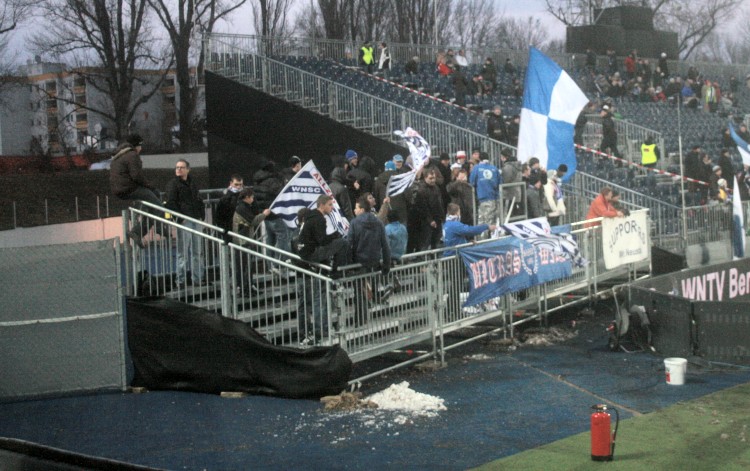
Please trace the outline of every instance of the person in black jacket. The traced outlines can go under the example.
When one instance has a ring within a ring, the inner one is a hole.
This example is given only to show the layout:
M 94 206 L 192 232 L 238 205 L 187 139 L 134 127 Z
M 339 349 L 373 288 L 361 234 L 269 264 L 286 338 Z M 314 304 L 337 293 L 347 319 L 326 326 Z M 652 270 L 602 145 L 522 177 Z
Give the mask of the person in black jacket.
M 602 152 L 608 153 L 616 157 L 620 157 L 620 153 L 617 147 L 617 133 L 614 121 L 611 114 L 609 105 L 605 104 L 602 108 L 600 113 L 602 120 L 602 139 L 599 150 Z
M 199 191 L 193 179 L 189 176 L 190 170 L 190 163 L 184 159 L 179 159 L 175 166 L 175 178 L 168 183 L 166 191 L 166 208 L 179 214 L 173 214 L 173 218 L 187 229 L 198 232 L 202 232 L 202 225 L 195 221 L 202 221 L 205 217 L 205 206 L 199 195 Z M 177 255 L 176 259 L 177 277 L 177 284 L 184 289 L 189 266 L 193 285 L 203 285 L 207 283 L 203 278 L 204 273 L 203 254 L 203 241 L 200 235 L 187 230 L 177 229 Z M 191 259 L 188 267 L 187 257 Z M 191 219 L 181 217 L 186 216 Z
M 466 107 L 466 97 L 468 86 L 468 82 L 465 76 L 461 71 L 461 67 L 458 65 L 454 65 L 454 72 L 451 79 L 454 89 L 454 93 L 455 99 L 454 104 L 462 107 Z
M 361 325 L 367 322 L 368 299 L 378 302 L 378 274 L 373 272 L 380 270 L 383 276 L 387 276 L 390 269 L 390 249 L 383 224 L 371 211 L 371 204 L 364 195 L 355 204 L 355 212 L 356 216 L 352 222 L 346 239 L 350 245 L 350 251 L 354 263 L 358 263 L 362 265 L 361 273 L 373 273 L 369 276 L 358 280 L 355 284 L 355 325 Z
M 233 218 L 236 208 L 240 199 L 239 194 L 244 187 L 244 181 L 241 175 L 234 174 L 230 178 L 229 185 L 224 191 L 222 196 L 217 204 L 216 208 L 215 225 L 225 230 L 223 235 L 225 242 L 229 242 L 230 238 L 227 233 L 232 230 Z
M 502 113 L 502 109 L 499 105 L 495 105 L 492 113 L 488 115 L 487 122 L 487 133 L 490 138 L 498 141 L 508 143 L 510 142 L 506 123 Z
M 316 210 L 309 213 L 300 229 L 298 248 L 299 256 L 306 261 L 323 264 L 332 263 L 332 271 L 336 272 L 339 267 L 347 264 L 349 259 L 348 244 L 337 231 L 327 235 L 327 227 L 326 218 L 333 210 L 333 197 L 326 195 L 321 195 L 316 202 Z
M 282 175 L 277 171 L 274 161 L 266 161 L 262 167 L 254 175 L 254 183 L 255 201 L 259 212 L 269 208 L 284 187 L 285 183 Z M 291 243 L 292 231 L 281 217 L 272 212 L 265 218 L 266 243 L 284 252 L 291 252 Z M 284 260 L 288 257 L 279 251 L 271 251 L 273 257 L 279 260 Z M 271 272 L 278 275 L 284 275 L 286 271 L 272 265 Z
M 444 217 L 443 204 L 440 190 L 436 182 L 437 178 L 435 169 L 426 169 L 424 175 L 424 181 L 419 183 L 415 193 L 409 220 L 409 252 L 415 252 L 437 248 L 442 234 L 442 224 Z

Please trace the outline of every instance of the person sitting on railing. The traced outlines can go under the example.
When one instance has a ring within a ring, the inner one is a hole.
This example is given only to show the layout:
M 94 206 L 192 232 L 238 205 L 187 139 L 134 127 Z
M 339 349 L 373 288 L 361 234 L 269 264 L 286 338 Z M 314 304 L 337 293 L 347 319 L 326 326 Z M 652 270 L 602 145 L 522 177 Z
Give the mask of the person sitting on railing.
M 588 220 L 603 217 L 613 218 L 616 217 L 622 217 L 623 213 L 614 208 L 611 202 L 613 197 L 613 192 L 612 188 L 604 186 L 600 191 L 600 194 L 592 201 L 586 219 Z M 587 223 L 584 227 L 594 227 L 600 225 L 600 222 L 596 222 L 592 223 Z
M 110 169 L 110 182 L 112 193 L 120 199 L 129 200 L 145 201 L 152 204 L 161 206 L 162 202 L 157 190 L 146 180 L 140 155 L 142 149 L 143 139 L 137 134 L 132 134 L 127 137 L 126 141 L 118 146 L 113 157 Z M 149 231 L 152 220 L 147 217 L 145 222 L 142 217 L 126 234 L 138 247 L 145 248 L 142 239 Z
M 298 248 L 300 257 L 311 262 L 325 264 L 332 263 L 332 277 L 338 277 L 337 269 L 347 264 L 349 257 L 348 244 L 341 236 L 341 234 L 335 231 L 331 234 L 327 234 L 327 227 L 326 218 L 333 210 L 333 197 L 328 195 L 320 195 L 316 202 L 316 210 L 308 214 L 303 225 L 300 229 Z
M 203 241 L 199 234 L 190 231 L 202 232 L 202 226 L 193 220 L 175 220 L 189 230 L 177 229 L 177 254 L 176 258 L 177 282 L 182 289 L 185 285 L 188 268 L 187 258 L 190 257 L 190 266 L 193 285 L 205 285 L 203 255 Z M 196 220 L 205 220 L 205 206 L 203 201 L 200 197 L 198 188 L 193 179 L 189 176 L 190 170 L 190 163 L 184 159 L 179 159 L 175 166 L 175 178 L 169 181 L 166 190 L 166 208 Z
M 271 210 L 267 208 L 257 215 L 253 209 L 254 195 L 253 189 L 249 188 L 244 188 L 239 192 L 238 197 L 239 201 L 234 212 L 232 222 L 232 231 L 247 238 L 253 238 L 255 232 L 267 216 L 271 214 Z M 238 275 L 235 284 L 238 289 L 244 287 L 255 291 L 251 294 L 257 294 L 258 288 L 252 283 L 253 273 L 253 266 L 248 254 L 244 253 L 240 253 L 235 259 L 235 271 Z M 238 245 L 249 247 L 249 243 L 243 239 L 235 237 L 233 242 Z

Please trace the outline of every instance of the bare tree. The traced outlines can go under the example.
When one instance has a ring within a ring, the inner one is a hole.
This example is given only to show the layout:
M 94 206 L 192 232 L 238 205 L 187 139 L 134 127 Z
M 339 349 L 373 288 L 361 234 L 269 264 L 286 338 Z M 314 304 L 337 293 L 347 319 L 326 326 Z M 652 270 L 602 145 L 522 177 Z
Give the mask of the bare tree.
M 662 0 L 655 11 L 655 23 L 659 28 L 678 32 L 678 50 L 681 58 L 688 59 L 704 41 L 719 27 L 727 23 L 738 10 L 740 0 L 705 0 L 700 2 L 685 0 L 675 0 L 668 2 Z
M 168 64 L 165 60 L 165 55 L 157 52 L 146 19 L 147 0 L 43 0 L 39 5 L 39 18 L 43 18 L 45 29 L 33 37 L 32 43 L 38 53 L 48 54 L 73 66 L 73 75 L 88 87 L 99 91 L 98 100 L 87 100 L 85 96 L 77 95 L 71 84 L 61 81 L 61 85 L 71 87 L 66 93 L 55 93 L 56 100 L 96 113 L 113 124 L 115 136 L 119 139 L 125 135 L 138 107 L 147 102 L 158 91 L 163 76 L 155 79 L 152 74 L 142 74 L 138 69 L 147 67 L 164 70 Z
M 495 43 L 496 47 L 514 50 L 527 51 L 530 45 L 542 50 L 548 39 L 549 33 L 539 18 L 530 16 L 525 19 L 504 16 L 497 21 L 496 32 L 496 39 Z
M 245 3 L 245 0 L 147 0 L 154 8 L 159 19 L 167 32 L 174 54 L 175 74 L 177 84 L 179 88 L 179 104 L 178 113 L 180 150 L 189 150 L 193 148 L 198 137 L 194 131 L 196 102 L 198 94 L 198 81 L 192 81 L 190 71 L 191 49 L 197 41 L 195 36 L 204 32 L 210 33 L 218 20 L 227 17 Z M 202 50 L 199 54 L 198 71 L 202 71 L 204 57 Z
M 390 0 L 394 14 L 395 32 L 398 42 L 421 44 L 441 43 L 442 36 L 448 36 L 443 32 L 447 31 L 450 20 L 451 2 L 444 0 Z
M 455 42 L 464 47 L 473 47 L 478 48 L 487 47 L 492 40 L 492 33 L 497 17 L 494 8 L 493 2 L 489 0 L 460 0 L 454 3 L 450 23 L 448 30 L 450 34 L 449 42 Z
M 10 36 L 19 26 L 22 22 L 30 16 L 33 4 L 31 0 L 6 0 L 0 7 L 0 92 L 5 88 L 17 84 L 18 79 L 14 77 L 15 73 L 15 69 L 9 48 L 9 42 Z M 0 95 L 0 104 L 3 101 Z
M 350 17 L 350 11 L 352 8 L 352 2 L 347 0 L 318 0 L 319 7 L 326 38 L 331 39 L 345 39 L 347 34 L 346 26 L 347 22 Z
M 0 35 L 4 35 L 17 28 L 24 20 L 28 18 L 32 10 L 32 6 L 34 3 L 30 0 L 6 0 L 0 7 Z
M 287 32 L 288 26 L 288 15 L 292 0 L 253 0 L 251 4 L 254 24 L 256 34 L 259 34 L 264 37 L 278 36 L 282 36 Z

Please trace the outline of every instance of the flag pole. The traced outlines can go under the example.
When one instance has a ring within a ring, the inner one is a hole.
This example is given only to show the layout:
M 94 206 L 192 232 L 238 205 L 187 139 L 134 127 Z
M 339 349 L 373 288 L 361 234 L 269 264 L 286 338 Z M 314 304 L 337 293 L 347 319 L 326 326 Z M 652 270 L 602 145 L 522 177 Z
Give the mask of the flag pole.
M 686 256 L 687 254 L 687 219 L 686 210 L 684 165 L 681 127 L 681 94 L 677 93 L 677 106 L 678 128 L 678 148 L 680 167 L 681 195 L 682 209 L 681 207 L 682 219 L 683 245 Z

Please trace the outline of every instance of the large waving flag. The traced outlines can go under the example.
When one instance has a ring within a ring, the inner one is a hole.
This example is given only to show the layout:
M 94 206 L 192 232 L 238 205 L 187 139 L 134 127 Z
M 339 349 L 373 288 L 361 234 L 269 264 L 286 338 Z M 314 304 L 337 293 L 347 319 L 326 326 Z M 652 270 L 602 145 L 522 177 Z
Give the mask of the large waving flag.
M 744 223 L 744 214 L 737 180 L 735 175 L 734 180 L 734 190 L 732 198 L 733 212 L 733 225 L 732 234 L 733 256 L 734 261 L 745 257 L 746 241 Z
M 737 134 L 732 123 L 730 121 L 729 126 L 731 136 L 736 144 L 742 159 L 743 165 L 750 165 L 750 147 L 748 143 Z
M 498 228 L 513 236 L 523 240 L 535 247 L 545 249 L 555 253 L 562 254 L 572 261 L 577 266 L 584 266 L 588 263 L 581 254 L 578 246 L 570 233 L 571 227 L 568 225 L 551 228 L 548 221 L 545 217 L 541 217 L 500 225 Z
M 288 227 L 292 229 L 296 228 L 295 221 L 298 211 L 303 208 L 316 209 L 316 202 L 319 196 L 325 194 L 333 197 L 333 193 L 323 177 L 312 161 L 308 161 L 300 170 L 287 184 L 270 206 L 271 211 L 282 218 Z M 346 236 L 349 229 L 349 223 L 342 213 L 338 203 L 334 198 L 334 210 L 327 218 L 327 234 L 337 231 Z
M 414 182 L 419 171 L 429 159 L 431 155 L 431 149 L 429 143 L 411 127 L 407 127 L 405 131 L 398 130 L 393 133 L 402 138 L 406 143 L 410 151 L 410 157 L 412 161 L 412 170 L 404 173 L 391 176 L 386 188 L 386 194 L 390 197 L 400 194 L 407 190 Z
M 574 126 L 579 114 L 589 100 L 569 75 L 554 62 L 537 49 L 531 47 L 524 88 L 523 105 L 521 113 L 518 147 L 518 160 L 525 163 L 532 157 L 538 157 L 541 167 L 549 169 L 557 169 L 560 164 L 567 164 L 568 170 L 564 178 L 565 182 L 575 173 L 576 161 L 574 146 Z

